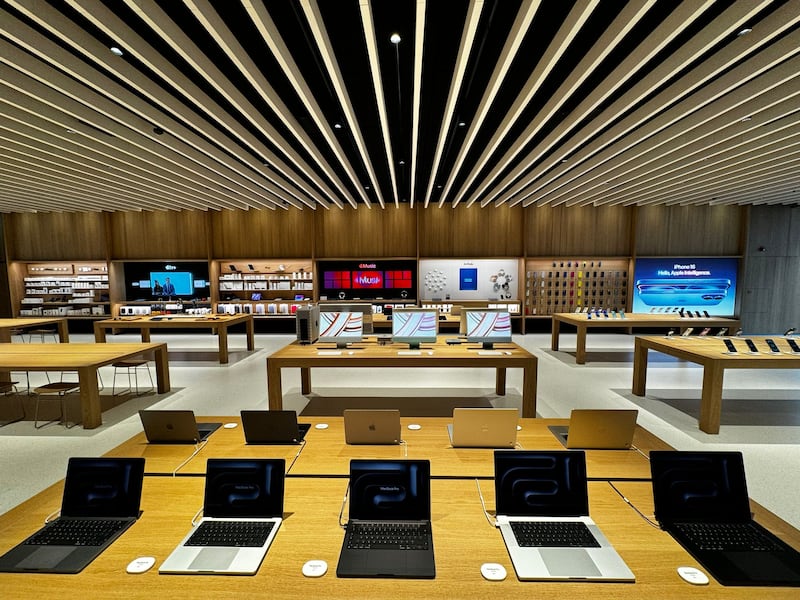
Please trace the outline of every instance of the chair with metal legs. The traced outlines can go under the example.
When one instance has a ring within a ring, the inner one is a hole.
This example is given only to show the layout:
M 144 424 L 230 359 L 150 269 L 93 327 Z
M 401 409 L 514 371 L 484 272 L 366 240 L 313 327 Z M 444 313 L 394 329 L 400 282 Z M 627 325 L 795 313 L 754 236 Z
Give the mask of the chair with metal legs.
M 45 337 L 52 336 L 54 342 L 59 342 L 59 338 L 58 333 L 55 329 L 33 329 L 28 332 L 28 339 L 29 343 L 33 341 L 34 336 L 38 336 L 43 344 L 45 341 Z
M 59 422 L 63 424 L 65 428 L 70 429 L 79 423 L 77 421 L 70 425 L 67 417 L 67 395 L 77 391 L 81 388 L 77 382 L 62 382 L 51 382 L 34 388 L 33 392 L 36 397 L 35 401 L 34 416 L 34 428 L 39 429 L 50 423 Z M 39 413 L 40 402 L 42 398 L 49 396 L 58 396 L 60 404 L 60 414 L 58 419 L 51 420 L 39 425 L 38 417 Z
M 116 390 L 116 379 L 118 371 L 122 370 L 126 372 L 128 380 L 128 387 L 121 389 L 120 394 L 126 391 L 130 392 L 135 388 L 137 396 L 141 394 L 138 382 L 138 369 L 145 369 L 150 381 L 150 388 L 146 388 L 146 391 L 154 390 L 155 386 L 149 366 L 148 361 L 144 359 L 131 359 L 127 360 L 119 361 L 111 364 L 114 368 L 114 376 L 112 382 L 112 395 L 117 395 Z M 131 378 L 133 375 L 133 382 Z

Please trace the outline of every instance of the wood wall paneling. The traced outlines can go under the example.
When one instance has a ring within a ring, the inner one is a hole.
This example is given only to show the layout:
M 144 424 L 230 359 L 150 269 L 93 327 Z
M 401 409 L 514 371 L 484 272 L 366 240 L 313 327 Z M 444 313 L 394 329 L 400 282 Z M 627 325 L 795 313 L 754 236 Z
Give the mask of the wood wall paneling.
M 599 256 L 610 257 L 631 255 L 631 227 L 633 208 L 616 206 L 588 207 L 545 206 L 541 207 L 531 206 L 526 209 L 526 223 L 525 236 L 526 255 L 530 257 L 543 256 Z
M 507 206 L 480 208 L 476 205 L 468 208 L 464 205 L 458 205 L 455 209 L 447 205 L 440 208 L 432 206 L 419 212 L 419 256 L 424 257 L 467 257 L 471 258 L 492 257 L 510 257 L 523 255 L 524 210 L 521 206 L 511 207 Z
M 417 210 L 402 203 L 399 207 L 389 206 L 385 209 L 359 207 L 357 210 L 347 207 L 343 209 L 318 210 L 316 216 L 316 237 L 315 258 L 356 258 L 417 257 L 417 233 L 416 218 Z
M 636 256 L 737 256 L 743 254 L 742 241 L 742 228 L 746 226 L 746 208 L 737 206 L 650 206 L 638 208 L 636 239 Z
M 315 212 L 311 210 L 254 210 L 225 210 L 210 213 L 211 227 L 211 256 L 218 258 L 261 258 L 312 257 L 314 253 L 315 223 Z
M 8 260 L 31 261 L 56 261 L 105 260 L 107 244 L 105 219 L 107 213 L 65 213 L 13 213 L 5 216 L 5 225 L 7 240 Z
M 203 211 L 143 211 L 141 212 L 117 212 L 111 214 L 112 223 L 111 258 L 116 259 L 208 259 L 208 214 Z

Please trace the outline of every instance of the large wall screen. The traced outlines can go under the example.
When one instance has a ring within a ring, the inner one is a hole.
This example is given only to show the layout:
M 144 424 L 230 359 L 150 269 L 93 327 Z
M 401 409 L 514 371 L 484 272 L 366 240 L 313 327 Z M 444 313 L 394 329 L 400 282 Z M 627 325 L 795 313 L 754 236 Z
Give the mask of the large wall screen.
M 412 300 L 416 298 L 416 260 L 353 260 L 351 261 L 321 261 L 318 265 L 322 283 L 320 294 L 322 299 L 332 300 L 373 299 L 404 299 Z

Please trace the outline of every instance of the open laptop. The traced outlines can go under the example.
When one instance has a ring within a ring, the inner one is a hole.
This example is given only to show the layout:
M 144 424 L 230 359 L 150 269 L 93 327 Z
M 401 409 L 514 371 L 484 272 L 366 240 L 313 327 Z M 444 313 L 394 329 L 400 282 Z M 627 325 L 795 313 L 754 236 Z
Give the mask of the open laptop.
M 430 465 L 428 460 L 353 460 L 350 465 L 349 500 L 349 517 L 337 568 L 337 577 L 426 578 L 435 578 L 435 563 L 431 528 Z
M 656 519 L 664 530 L 668 532 L 722 585 L 762 586 L 800 586 L 800 552 L 792 548 L 752 519 L 741 452 L 650 451 L 650 458 Z
M 68 460 L 60 516 L 0 557 L 0 572 L 79 573 L 139 518 L 145 460 L 143 458 L 72 458 Z
M 604 581 L 631 582 L 636 578 L 616 551 L 589 516 L 585 458 L 585 452 L 576 450 L 558 451 L 495 450 L 496 523 L 501 532 L 519 580 Z
M 345 434 L 345 440 L 347 444 L 399 444 L 401 440 L 401 434 L 400 411 L 396 409 L 346 409 L 343 411 Z
M 186 536 L 159 568 L 159 573 L 178 574 L 218 574 L 251 575 L 257 572 L 281 524 L 283 514 L 285 459 L 209 459 L 207 465 L 202 519 Z
M 204 440 L 221 426 L 221 423 L 198 423 L 192 410 L 140 410 L 139 413 L 148 443 L 197 443 Z
M 566 448 L 575 449 L 630 449 L 635 431 L 638 409 L 572 409 L 569 426 L 549 426 L 550 430 Z
M 495 448 L 514 448 L 516 444 L 517 430 L 519 415 L 518 408 L 453 408 L 453 422 L 447 426 L 452 447 Z
M 304 438 L 310 428 L 310 424 L 297 422 L 297 416 L 295 411 L 289 410 L 240 410 L 245 439 L 247 444 L 299 444 Z

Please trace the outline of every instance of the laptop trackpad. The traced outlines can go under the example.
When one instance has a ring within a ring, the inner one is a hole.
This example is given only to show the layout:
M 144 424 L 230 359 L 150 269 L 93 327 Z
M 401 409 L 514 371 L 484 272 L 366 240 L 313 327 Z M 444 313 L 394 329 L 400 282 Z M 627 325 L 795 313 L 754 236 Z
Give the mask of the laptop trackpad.
M 575 577 L 589 577 L 602 575 L 587 551 L 582 549 L 568 548 L 544 548 L 539 551 L 542 559 L 550 574 L 554 576 Z
M 17 568 L 28 569 L 50 569 L 55 567 L 76 549 L 71 546 L 45 546 L 37 549 L 24 559 L 17 564 Z
M 374 573 L 377 576 L 395 576 L 406 572 L 407 566 L 407 551 L 385 550 L 367 552 L 366 560 L 368 572 Z
M 192 570 L 211 571 L 217 571 L 226 569 L 233 561 L 238 553 L 238 548 L 218 548 L 210 548 L 202 549 L 188 567 Z
M 724 556 L 731 561 L 738 569 L 749 577 L 753 582 L 779 580 L 797 580 L 798 576 L 798 572 L 794 570 L 772 554 L 767 552 L 727 552 Z

